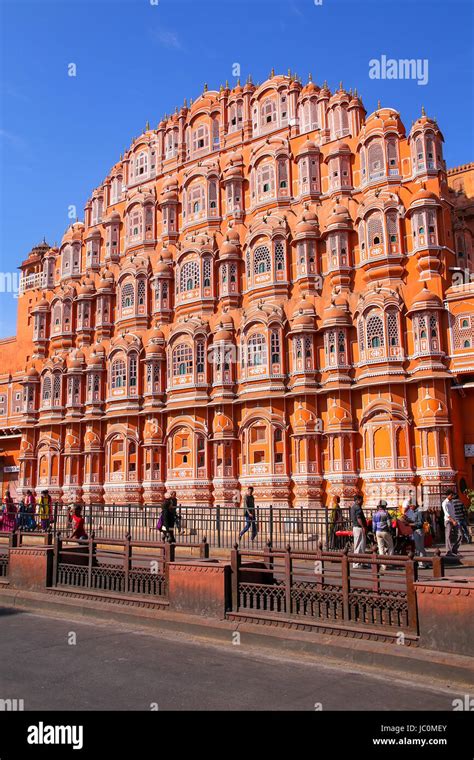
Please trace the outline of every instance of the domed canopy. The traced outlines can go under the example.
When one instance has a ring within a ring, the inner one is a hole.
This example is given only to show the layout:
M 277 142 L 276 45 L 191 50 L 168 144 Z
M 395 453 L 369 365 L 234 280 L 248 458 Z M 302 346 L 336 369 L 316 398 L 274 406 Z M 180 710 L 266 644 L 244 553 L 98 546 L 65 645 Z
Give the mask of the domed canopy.
M 439 198 L 434 193 L 423 188 L 414 195 L 410 204 L 410 208 L 415 205 L 419 206 L 426 202 L 430 205 L 440 203 Z

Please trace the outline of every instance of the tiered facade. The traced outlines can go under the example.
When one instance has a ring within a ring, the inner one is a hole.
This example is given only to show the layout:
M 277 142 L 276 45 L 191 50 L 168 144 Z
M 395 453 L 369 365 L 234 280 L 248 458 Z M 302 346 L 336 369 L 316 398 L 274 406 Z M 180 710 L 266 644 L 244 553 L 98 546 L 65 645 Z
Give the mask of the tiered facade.
M 464 479 L 471 486 L 474 461 L 464 444 L 474 442 L 473 404 L 469 381 L 474 375 L 474 288 L 469 279 L 474 267 L 472 206 L 464 189 L 451 190 L 456 174 L 448 177 L 442 152 L 443 137 L 436 122 L 423 114 L 407 134 L 397 111 L 380 107 L 368 117 L 358 95 L 274 74 L 264 84 L 209 91 L 138 137 L 90 198 L 83 219 L 69 226 L 58 249 L 42 243 L 23 262 L 17 338 L 1 340 L 0 425 L 5 471 L 20 471 L 3 481 L 22 493 L 46 488 L 62 502 L 157 503 L 171 486 L 182 504 L 232 504 L 237 492 L 252 483 L 259 504 L 320 506 L 339 494 L 344 504 L 361 488 L 370 504 L 383 492 L 392 502 L 413 486 L 438 487 Z

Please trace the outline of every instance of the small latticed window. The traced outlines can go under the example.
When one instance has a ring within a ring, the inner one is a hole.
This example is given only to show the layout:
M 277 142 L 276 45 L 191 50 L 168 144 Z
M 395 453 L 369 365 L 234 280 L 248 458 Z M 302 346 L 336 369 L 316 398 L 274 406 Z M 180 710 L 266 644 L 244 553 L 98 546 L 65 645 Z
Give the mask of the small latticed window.
M 392 346 L 399 346 L 399 341 L 398 318 L 396 312 L 389 312 L 387 316 L 387 330 L 389 345 Z
M 137 387 L 137 357 L 134 355 L 132 355 L 129 360 L 129 373 L 130 387 Z
M 185 263 L 182 265 L 180 273 L 180 291 L 183 292 L 195 289 L 199 287 L 200 278 L 199 273 L 199 263 L 196 259 Z
M 125 387 L 126 383 L 126 366 L 124 360 L 117 360 L 113 362 L 111 369 L 111 385 L 112 389 L 121 388 Z
M 262 366 L 266 365 L 267 361 L 267 348 L 266 337 L 259 333 L 258 333 L 251 336 L 248 341 L 247 348 L 247 363 L 249 367 Z
M 51 378 L 48 376 L 46 376 L 43 381 L 42 397 L 44 401 L 50 400 L 51 396 Z
M 271 358 L 272 364 L 278 364 L 280 361 L 280 340 L 279 331 L 273 330 L 271 334 Z
M 279 240 L 275 245 L 275 271 L 284 271 L 285 267 L 285 251 L 283 243 Z
M 366 324 L 366 328 L 367 344 L 369 348 L 376 348 L 384 345 L 384 334 L 382 318 L 378 315 L 375 314 L 368 317 Z
M 210 287 L 211 283 L 211 259 L 207 258 L 203 260 L 203 273 L 204 287 Z
M 140 279 L 138 283 L 138 304 L 140 305 L 145 305 L 146 285 L 145 280 L 141 279 Z
M 180 344 L 173 350 L 173 375 L 175 376 L 191 374 L 193 369 L 193 352 L 191 347 L 187 344 Z
M 370 215 L 367 222 L 368 228 L 368 233 L 369 245 L 372 246 L 382 245 L 384 240 L 383 235 L 383 225 L 382 216 L 379 212 L 375 212 Z
M 122 298 L 121 300 L 123 309 L 132 307 L 134 304 L 134 288 L 132 283 L 128 281 L 122 288 Z
M 196 350 L 197 362 L 196 364 L 198 373 L 204 373 L 205 353 L 205 347 L 204 342 L 200 341 L 197 343 Z
M 257 274 L 269 272 L 271 271 L 271 263 L 270 252 L 267 246 L 258 246 L 254 252 L 254 273 Z

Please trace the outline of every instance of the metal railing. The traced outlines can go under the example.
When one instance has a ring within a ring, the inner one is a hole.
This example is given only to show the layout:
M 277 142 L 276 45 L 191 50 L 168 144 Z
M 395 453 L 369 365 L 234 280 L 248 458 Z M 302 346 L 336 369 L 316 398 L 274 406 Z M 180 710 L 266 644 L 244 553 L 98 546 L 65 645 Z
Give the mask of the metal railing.
M 302 552 L 289 547 L 285 550 L 277 550 L 269 546 L 262 552 L 233 550 L 231 555 L 232 575 L 232 613 L 245 613 L 254 618 L 273 618 L 277 619 L 359 627 L 382 627 L 390 631 L 405 631 L 416 635 L 418 631 L 418 618 L 414 583 L 417 579 L 419 558 L 384 556 L 373 554 L 351 554 L 347 552 L 326 552 L 321 549 L 314 552 Z M 432 577 L 442 577 L 444 571 L 442 559 L 439 554 L 433 557 L 420 559 L 431 564 Z
M 238 541 L 242 547 L 263 548 L 270 541 L 274 547 L 285 547 L 289 542 L 294 548 L 316 549 L 321 541 L 325 548 L 333 550 L 342 549 L 347 542 L 348 537 L 336 534 L 351 531 L 350 511 L 347 507 L 341 510 L 342 518 L 336 522 L 332 518 L 332 511 L 327 509 L 260 507 L 256 507 L 255 531 L 249 530 L 240 538 L 241 531 L 246 527 L 244 510 L 239 507 L 206 507 L 178 506 L 175 534 L 179 543 L 190 544 L 205 535 L 210 545 L 215 548 L 231 549 Z M 162 508 L 157 506 L 116 505 L 87 505 L 82 508 L 87 534 L 94 532 L 96 538 L 120 539 L 127 534 L 137 541 L 154 542 L 161 540 L 161 534 L 157 526 Z M 71 510 L 58 504 L 54 511 L 53 525 L 55 530 L 67 535 L 71 528 Z M 370 518 L 374 510 L 366 509 L 366 517 Z

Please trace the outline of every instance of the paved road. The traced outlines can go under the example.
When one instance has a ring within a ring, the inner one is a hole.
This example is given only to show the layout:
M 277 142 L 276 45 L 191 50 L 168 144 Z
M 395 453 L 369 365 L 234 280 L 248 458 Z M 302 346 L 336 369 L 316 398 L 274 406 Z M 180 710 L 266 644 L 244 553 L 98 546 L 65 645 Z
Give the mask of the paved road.
M 337 709 L 390 710 L 449 710 L 454 694 L 394 680 L 391 674 L 386 677 L 347 671 L 343 664 L 339 670 L 306 660 L 289 660 L 231 644 L 215 645 L 187 639 L 185 635 L 165 637 L 113 623 L 87 623 L 10 610 L 0 610 L 1 667 L 0 672 L 0 698 L 25 699 L 25 709 L 72 710 L 149 710 L 152 703 L 157 703 L 160 710 L 240 710 L 315 710 L 315 703 L 321 703 L 323 710 Z M 76 634 L 76 645 L 68 644 L 68 635 Z

